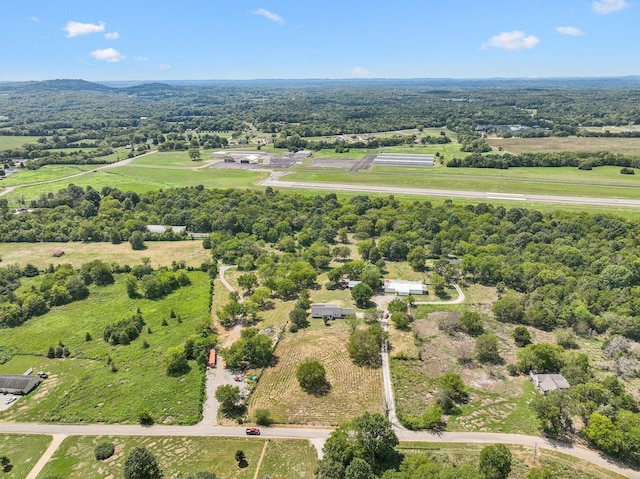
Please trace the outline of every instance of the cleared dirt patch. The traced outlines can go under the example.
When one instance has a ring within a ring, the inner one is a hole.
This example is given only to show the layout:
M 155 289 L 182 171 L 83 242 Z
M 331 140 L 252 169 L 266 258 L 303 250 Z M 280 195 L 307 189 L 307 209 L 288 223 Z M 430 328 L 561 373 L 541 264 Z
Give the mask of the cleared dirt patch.
M 249 415 L 253 416 L 258 408 L 270 409 L 273 419 L 278 423 L 328 425 L 335 425 L 359 415 L 366 411 L 383 412 L 384 408 L 382 373 L 380 369 L 361 368 L 352 363 L 346 350 L 349 333 L 343 321 L 337 320 L 326 326 L 319 320 L 312 320 L 312 327 L 294 334 L 288 333 L 278 346 L 276 353 L 278 360 L 276 365 L 265 370 L 255 390 L 252 394 L 249 405 Z M 295 376 L 297 364 L 307 358 L 317 359 L 324 365 L 331 388 L 327 395 L 318 397 L 310 395 L 301 390 Z

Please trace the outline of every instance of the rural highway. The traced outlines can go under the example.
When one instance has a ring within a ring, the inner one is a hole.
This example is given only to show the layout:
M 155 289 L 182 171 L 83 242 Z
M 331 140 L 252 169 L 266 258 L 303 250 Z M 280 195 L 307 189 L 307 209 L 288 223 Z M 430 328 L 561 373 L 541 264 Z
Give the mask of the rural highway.
M 481 200 L 498 200 L 540 203 L 550 203 L 571 205 L 625 207 L 640 208 L 640 200 L 628 199 L 581 197 L 501 193 L 435 189 L 409 188 L 390 186 L 380 186 L 336 183 L 304 182 L 292 182 L 269 179 L 257 183 L 261 186 L 267 187 L 312 190 L 319 190 L 345 192 L 378 193 L 388 194 L 458 198 Z

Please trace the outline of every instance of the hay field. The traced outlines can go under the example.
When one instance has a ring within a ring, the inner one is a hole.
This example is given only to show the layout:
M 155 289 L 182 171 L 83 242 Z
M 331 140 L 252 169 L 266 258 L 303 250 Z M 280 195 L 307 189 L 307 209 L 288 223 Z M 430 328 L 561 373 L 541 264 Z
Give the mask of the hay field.
M 253 416 L 256 410 L 261 408 L 268 409 L 276 423 L 291 424 L 335 425 L 369 411 L 384 412 L 384 395 L 381 369 L 362 368 L 353 364 L 346 350 L 346 345 L 349 335 L 346 324 L 341 320 L 333 321 L 326 327 L 320 319 L 312 319 L 310 328 L 294 333 L 288 333 L 276 349 L 277 363 L 264 371 L 250 399 L 249 406 L 249 415 Z M 324 365 L 331 388 L 327 395 L 319 397 L 307 394 L 299 386 L 295 376 L 297 364 L 308 358 L 317 359 Z
M 118 245 L 104 242 L 94 243 L 71 242 L 65 243 L 0 243 L 0 257 L 4 266 L 16 263 L 22 266 L 30 263 L 41 269 L 51 264 L 55 265 L 68 263 L 76 267 L 96 259 L 108 262 L 133 265 L 140 263 L 141 259 L 145 257 L 150 258 L 152 267 L 169 266 L 172 261 L 184 260 L 188 266 L 198 267 L 204 262 L 211 259 L 210 252 L 202 247 L 202 242 L 198 240 L 148 242 L 145 242 L 147 249 L 139 251 L 132 250 L 128 242 L 124 242 Z M 51 257 L 54 250 L 62 250 L 66 253 L 60 258 Z

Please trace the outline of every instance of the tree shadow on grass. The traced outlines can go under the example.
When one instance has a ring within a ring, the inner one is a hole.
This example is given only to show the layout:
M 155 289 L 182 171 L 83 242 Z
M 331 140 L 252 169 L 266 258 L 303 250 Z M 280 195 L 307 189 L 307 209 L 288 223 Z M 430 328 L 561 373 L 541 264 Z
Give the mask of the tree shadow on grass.
M 328 395 L 331 390 L 331 385 L 328 381 L 324 381 L 322 384 L 315 387 L 311 389 L 307 389 L 306 392 L 316 397 L 323 397 L 327 395 Z

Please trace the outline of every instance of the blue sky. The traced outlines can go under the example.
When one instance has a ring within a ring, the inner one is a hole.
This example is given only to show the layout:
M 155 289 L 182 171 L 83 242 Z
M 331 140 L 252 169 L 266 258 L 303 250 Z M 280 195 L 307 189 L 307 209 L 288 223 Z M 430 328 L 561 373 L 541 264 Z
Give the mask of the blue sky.
M 90 80 L 246 79 L 287 78 L 457 78 L 601 76 L 639 75 L 640 0 L 376 0 L 183 0 L 179 2 L 127 0 L 0 0 L 0 81 L 75 78 Z

